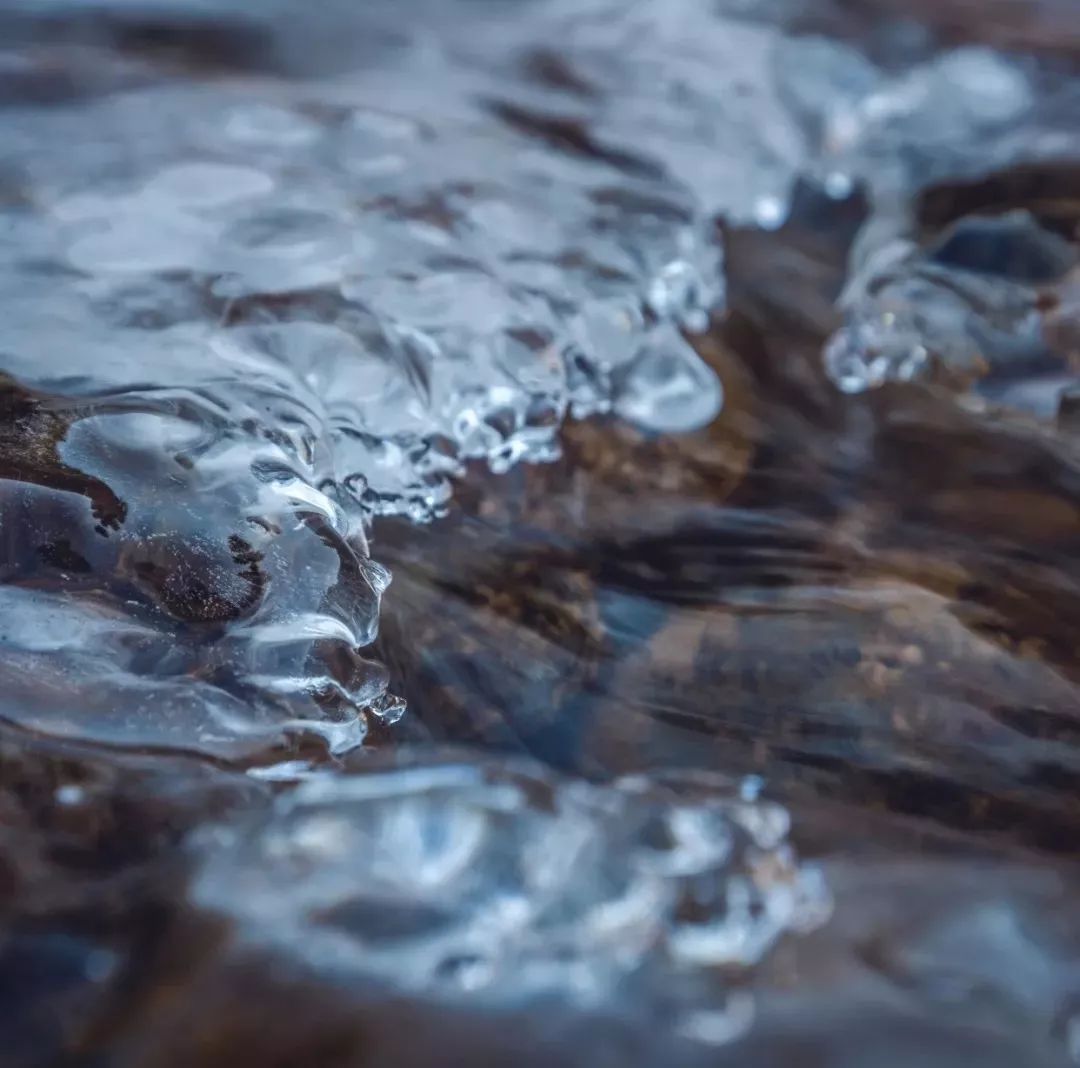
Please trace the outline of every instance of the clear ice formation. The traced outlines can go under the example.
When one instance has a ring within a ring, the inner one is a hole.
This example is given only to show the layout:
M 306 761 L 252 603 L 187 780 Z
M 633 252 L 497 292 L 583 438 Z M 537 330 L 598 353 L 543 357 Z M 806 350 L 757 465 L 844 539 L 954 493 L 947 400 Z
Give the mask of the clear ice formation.
M 295 732 L 322 737 L 336 754 L 361 746 L 371 722 L 401 715 L 383 667 L 367 659 L 389 574 L 369 557 L 368 526 L 377 516 L 438 517 L 465 461 L 484 461 L 494 470 L 555 457 L 562 420 L 610 411 L 659 433 L 704 427 L 722 406 L 722 385 L 683 335 L 703 328 L 724 297 L 717 215 L 777 225 L 812 136 L 776 86 L 785 39 L 767 26 L 720 17 L 701 0 L 620 4 L 555 0 L 498 6 L 454 0 L 322 4 L 316 18 L 292 0 L 247 6 L 200 0 L 181 15 L 233 20 L 238 43 L 272 41 L 271 55 L 213 72 L 112 47 L 107 28 L 141 9 L 178 13 L 166 0 L 19 3 L 7 70 L 31 80 L 63 68 L 84 92 L 37 105 L 14 96 L 0 114 L 0 524 L 8 548 L 0 573 L 0 716 L 30 729 L 109 745 L 188 750 L 242 762 Z M 746 1003 L 726 996 L 783 933 L 821 920 L 828 897 L 787 845 L 785 811 L 712 781 L 644 779 L 608 787 L 555 781 L 534 769 L 469 760 L 314 778 L 282 796 L 274 810 L 206 845 L 194 901 L 233 915 L 241 932 L 330 974 L 373 978 L 421 996 L 610 1007 L 618 994 L 693 1038 L 720 1042 L 747 1024 Z M 82 10 L 105 35 L 29 48 L 36 20 Z
M 513 1007 L 542 999 L 593 1011 L 618 1006 L 699 1038 L 730 1037 L 748 1022 L 745 999 L 724 1000 L 785 931 L 809 928 L 825 920 L 830 902 L 816 869 L 799 865 L 787 840 L 788 816 L 782 807 L 756 798 L 753 783 L 739 787 L 707 774 L 637 777 L 606 787 L 556 779 L 527 764 L 460 761 L 451 756 L 370 768 L 356 775 L 310 778 L 253 821 L 216 832 L 203 843 L 204 859 L 191 891 L 195 902 L 230 916 L 242 941 L 294 954 L 318 972 L 341 980 L 372 979 L 415 996 Z
M 659 433 L 705 426 L 722 406 L 722 385 L 686 340 L 724 300 L 717 218 L 772 228 L 784 223 L 794 182 L 808 176 L 839 197 L 861 182 L 885 217 L 920 182 L 1055 148 L 1013 139 L 1037 89 L 1021 66 L 987 52 L 961 49 L 894 75 L 842 43 L 788 31 L 785 21 L 800 5 L 707 0 L 538 0 L 496 5 L 469 0 L 324 1 L 314 16 L 294 0 L 199 0 L 184 16 L 232 19 L 240 49 L 269 40 L 270 54 L 213 72 L 113 48 L 107 37 L 27 49 L 17 34 L 3 70 L 27 77 L 65 65 L 85 93 L 41 105 L 6 99 L 0 122 L 0 524 L 8 549 L 0 571 L 0 716 L 33 729 L 107 744 L 190 750 L 239 760 L 295 732 L 320 735 L 335 753 L 361 746 L 371 720 L 400 716 L 384 669 L 366 658 L 389 575 L 368 555 L 368 525 L 381 514 L 431 520 L 446 507 L 453 477 L 472 459 L 498 470 L 555 457 L 562 420 L 610 411 Z M 727 1000 L 781 935 L 820 922 L 829 903 L 819 880 L 790 850 L 785 811 L 715 780 L 654 777 L 601 786 L 555 780 L 532 768 L 468 759 L 310 778 L 252 821 L 205 843 L 193 898 L 232 917 L 240 933 L 334 976 L 370 978 L 419 996 L 512 1004 L 538 999 L 639 1012 L 692 1038 L 721 1042 L 746 1024 L 745 1001 Z M 28 21 L 80 9 L 124 23 L 131 8 L 177 12 L 166 0 L 44 0 L 13 6 Z M 938 277 L 912 259 L 865 298 L 905 301 Z
M 387 692 L 386 672 L 361 654 L 376 634 L 379 600 L 390 576 L 368 557 L 366 529 L 373 515 L 438 516 L 464 461 L 485 460 L 494 470 L 555 457 L 561 420 L 611 410 L 661 432 L 704 426 L 721 406 L 722 386 L 681 333 L 701 327 L 721 298 L 721 255 L 712 216 L 676 177 L 603 151 L 557 145 L 497 99 L 518 46 L 475 58 L 487 21 L 462 2 L 457 20 L 419 1 L 330 14 L 357 50 L 307 78 L 249 71 L 209 78 L 115 54 L 98 57 L 117 77 L 75 103 L 10 104 L 0 119 L 4 147 L 0 197 L 0 399 L 5 417 L 0 511 L 9 546 L 0 588 L 5 615 L 23 622 L 0 635 L 6 679 L 0 714 L 27 727 L 115 744 L 166 746 L 239 756 L 298 730 L 322 734 L 334 752 L 359 746 L 372 716 L 393 720 L 403 709 Z M 271 4 L 260 15 L 287 51 L 289 4 Z M 528 33 L 553 44 L 558 20 L 523 20 Z M 369 54 L 356 42 L 389 41 Z M 86 4 L 121 14 L 125 4 Z
M 468 0 L 328 1 L 314 19 L 294 0 L 273 0 L 252 10 L 219 0 L 178 8 L 164 0 L 44 0 L 36 6 L 0 0 L 9 33 L 4 67 L 17 88 L 0 115 L 0 404 L 4 408 L 0 508 L 10 547 L 0 586 L 5 612 L 26 621 L 0 634 L 8 676 L 0 714 L 38 730 L 231 754 L 262 747 L 291 730 L 317 730 L 338 752 L 362 743 L 369 718 L 399 716 L 382 668 L 364 659 L 389 575 L 368 557 L 367 525 L 377 515 L 438 516 L 465 461 L 484 460 L 495 470 L 555 456 L 561 420 L 611 410 L 660 433 L 704 426 L 722 405 L 722 386 L 683 335 L 702 327 L 724 296 L 717 216 L 771 227 L 783 223 L 796 177 L 815 176 L 837 195 L 863 181 L 881 212 L 927 176 L 925 152 L 952 174 L 1024 153 L 1051 155 L 1067 136 L 1068 100 L 1030 135 L 1015 132 L 1042 91 L 1020 64 L 979 49 L 960 49 L 891 74 L 845 44 L 788 30 L 799 5 L 703 0 L 537 0 L 495 5 Z M 233 63 L 212 71 L 129 49 L 109 31 L 141 11 L 220 22 Z M 861 306 L 833 361 L 846 388 L 880 332 L 880 316 Z M 898 316 L 901 353 L 882 373 L 914 373 L 922 325 Z M 34 27 L 55 17 L 104 31 L 36 44 Z M 60 71 L 58 99 L 28 103 L 17 87 Z
M 939 372 L 962 388 L 982 378 L 996 379 L 987 390 L 993 396 L 1009 394 L 1021 408 L 1051 409 L 1063 383 L 1045 341 L 1038 307 L 1041 288 L 1060 280 L 1076 262 L 1068 244 L 1022 213 L 963 220 L 928 248 L 919 248 L 912 236 L 911 205 L 916 194 L 938 181 L 974 179 L 1017 164 L 1055 163 L 1078 155 L 1073 117 L 1078 102 L 1073 82 L 1017 58 L 973 46 L 947 52 L 880 83 L 853 107 L 834 110 L 828 117 L 817 171 L 826 188 L 842 193 L 862 182 L 869 193 L 873 212 L 855 249 L 851 278 L 840 304 L 846 321 L 825 346 L 826 371 L 842 391 L 854 393 Z M 1046 380 L 1018 388 L 1015 378 L 1035 374 Z M 1042 272 L 1032 275 L 1024 257 L 1042 260 Z M 967 250 L 958 260 L 949 255 L 949 245 Z
M 1076 251 L 1068 241 L 1045 229 L 1027 212 L 1018 211 L 995 217 L 967 217 L 948 229 L 925 250 L 900 239 L 880 250 L 851 282 L 846 297 L 847 321 L 826 345 L 826 370 L 841 389 L 852 394 L 891 381 L 907 381 L 934 370 L 964 388 L 981 379 L 1002 394 L 1013 381 L 1046 374 L 1060 387 L 1061 360 L 1055 358 L 1045 334 L 1039 296 L 1045 287 L 1059 282 L 1078 265 Z

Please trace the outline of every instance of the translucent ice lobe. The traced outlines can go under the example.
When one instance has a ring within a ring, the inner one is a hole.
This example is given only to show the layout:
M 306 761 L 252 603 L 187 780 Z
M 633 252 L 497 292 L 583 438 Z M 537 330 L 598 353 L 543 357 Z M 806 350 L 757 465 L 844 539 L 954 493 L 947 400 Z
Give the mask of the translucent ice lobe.
M 347 367 L 368 398 L 354 411 L 335 405 L 333 427 L 349 469 L 336 471 L 341 481 L 365 486 L 360 505 L 367 513 L 437 514 L 455 458 L 489 458 L 496 467 L 554 456 L 556 430 L 570 402 L 578 412 L 606 410 L 614 400 L 610 370 L 648 344 L 654 325 L 673 322 L 699 329 L 721 297 L 720 261 L 709 215 L 677 178 L 626 173 L 618 166 L 549 149 L 487 113 L 482 97 L 500 86 L 504 72 L 455 67 L 450 39 L 443 55 L 412 59 L 451 79 L 444 94 L 454 118 L 385 114 L 366 103 L 396 98 L 403 72 L 367 70 L 343 77 L 333 86 L 266 84 L 195 88 L 185 83 L 115 95 L 91 105 L 77 123 L 62 109 L 19 128 L 12 154 L 36 191 L 24 239 L 8 249 L 18 287 L 41 293 L 21 314 L 23 338 L 12 337 L 13 371 L 23 363 L 21 348 L 39 343 L 47 305 L 55 323 L 56 286 L 26 266 L 46 262 L 78 273 L 63 280 L 71 330 L 110 349 L 112 328 L 183 324 L 194 340 L 199 326 L 211 333 L 230 317 L 302 336 L 308 323 L 335 325 L 342 331 L 339 357 L 323 346 L 321 359 Z M 632 330 L 612 351 L 578 323 L 612 300 L 630 309 Z M 116 146 L 96 141 L 75 165 L 60 144 L 78 145 L 85 128 L 117 130 Z M 143 364 L 160 339 L 127 335 Z M 426 462 L 435 441 L 451 461 L 432 467 Z M 163 113 L 171 117 L 167 140 L 157 133 Z M 259 133 L 265 128 L 287 130 L 281 138 Z M 115 385 L 130 385 L 117 366 Z M 139 307 L 123 307 L 140 290 Z
M 22 159 L 52 224 L 49 250 L 101 283 L 147 271 L 185 275 L 209 299 L 190 311 L 195 321 L 217 321 L 231 302 L 243 302 L 243 316 L 280 317 L 267 303 L 287 293 L 342 297 L 338 320 L 360 307 L 386 335 L 417 337 L 431 374 L 418 374 L 409 354 L 391 353 L 378 373 L 362 375 L 372 402 L 349 414 L 339 403 L 333 421 L 349 469 L 337 473 L 360 491 L 365 511 L 433 515 L 445 502 L 454 456 L 429 464 L 432 442 L 465 458 L 486 456 L 500 469 L 518 460 L 550 458 L 562 412 L 617 410 L 647 424 L 656 407 L 614 393 L 626 379 L 619 368 L 668 343 L 651 335 L 656 321 L 700 328 L 722 297 L 721 268 L 711 221 L 717 213 L 774 226 L 784 218 L 793 180 L 816 157 L 818 130 L 829 116 L 851 115 L 882 79 L 871 64 L 840 44 L 790 35 L 783 26 L 744 20 L 741 6 L 698 1 L 575 4 L 554 0 L 495 8 L 421 3 L 327 10 L 323 26 L 340 28 L 341 39 L 395 40 L 393 64 L 358 49 L 351 65 L 336 47 L 332 79 L 323 82 L 185 83 L 117 94 L 74 121 L 70 112 L 38 117 L 42 129 L 20 125 L 13 155 Z M 284 37 L 295 8 L 285 1 L 250 16 Z M 117 131 L 120 146 L 98 138 L 72 166 L 83 129 Z M 622 333 L 592 329 L 610 305 L 626 311 Z M 292 298 L 286 318 L 325 317 L 325 309 L 302 313 Z M 719 395 L 714 396 L 686 426 L 709 420 Z M 490 349 L 515 348 L 512 372 Z M 960 60 L 957 68 L 970 83 L 978 75 Z M 652 429 L 675 429 L 664 415 Z M 858 115 L 862 140 L 871 118 Z M 371 385 L 382 374 L 385 395 Z
M 0 588 L 4 618 L 12 623 L 0 637 L 3 685 L 0 697 L 0 716 L 29 729 L 116 746 L 163 748 L 203 752 L 220 757 L 239 757 L 278 742 L 290 718 L 280 710 L 230 693 L 208 680 L 193 679 L 180 670 L 169 670 L 184 653 L 176 648 L 176 635 L 107 607 L 64 594 L 6 586 Z M 326 724 L 324 731 L 332 747 L 347 748 L 360 743 L 364 731 L 356 721 Z
M 388 714 L 385 671 L 358 654 L 374 637 L 386 573 L 368 558 L 362 527 L 350 528 L 346 515 L 317 485 L 326 462 L 316 413 L 276 393 L 268 370 L 262 386 L 233 408 L 213 394 L 214 377 L 199 391 L 158 388 L 99 395 L 89 402 L 9 388 L 5 402 L 18 433 L 4 436 L 0 515 L 8 539 L 2 590 L 13 603 L 9 618 L 23 620 L 5 635 L 10 665 L 42 686 L 8 686 L 0 703 L 0 715 L 26 726 L 120 744 L 167 746 L 236 755 L 280 742 L 283 733 L 301 728 L 324 736 L 332 749 L 348 749 L 362 742 L 367 714 Z
M 1044 227 L 1028 212 L 1016 211 L 996 216 L 965 218 L 950 226 L 924 250 L 899 240 L 869 256 L 862 272 L 853 278 L 845 299 L 845 322 L 825 347 L 826 370 L 841 389 L 852 394 L 892 381 L 906 381 L 933 371 L 961 388 L 980 381 L 1000 399 L 1026 405 L 1031 383 L 1051 376 L 1057 386 L 1066 369 L 1064 357 L 1053 349 L 1044 327 L 1041 295 L 1067 278 L 1077 259 L 1073 245 Z
M 723 395 L 721 385 L 715 373 L 701 361 L 680 334 L 673 330 L 657 330 L 624 371 L 616 394 L 615 411 L 627 419 L 659 431 L 678 433 L 697 429 L 710 423 L 721 408 Z
M 465 995 L 489 1004 L 518 1004 L 543 995 L 586 1007 L 603 1007 L 615 995 L 633 991 L 636 1006 L 670 1020 L 722 1001 L 723 987 L 713 968 L 751 968 L 786 930 L 821 921 L 828 899 L 812 871 L 800 867 L 785 840 L 785 812 L 772 804 L 747 801 L 719 782 L 638 779 L 610 788 L 555 780 L 526 765 L 475 764 L 451 760 L 414 761 L 345 778 L 315 778 L 284 798 L 271 813 L 210 843 L 192 893 L 198 903 L 232 915 L 243 937 L 301 957 L 311 966 L 344 979 L 370 977 L 423 996 L 452 999 Z
M 851 105 L 827 111 L 822 155 L 817 165 L 826 184 L 843 195 L 859 180 L 869 192 L 874 212 L 857 244 L 853 275 L 844 300 L 845 324 L 825 346 L 826 371 L 844 391 L 855 392 L 940 371 L 961 389 L 980 379 L 995 380 L 987 389 L 997 399 L 1041 410 L 1055 407 L 1044 397 L 1046 377 L 1061 369 L 1044 336 L 1040 307 L 1042 291 L 1059 280 L 1076 259 L 1064 241 L 1021 212 L 964 220 L 951 227 L 929 248 L 917 251 L 909 239 L 917 227 L 912 217 L 918 194 L 936 183 L 977 180 L 1009 167 L 1046 165 L 1049 176 L 1062 159 L 1076 157 L 1075 87 L 1051 67 L 1041 71 L 1023 59 L 975 47 L 950 50 L 889 78 L 879 77 L 876 89 Z M 1032 263 L 1041 264 L 1041 274 L 1030 273 Z

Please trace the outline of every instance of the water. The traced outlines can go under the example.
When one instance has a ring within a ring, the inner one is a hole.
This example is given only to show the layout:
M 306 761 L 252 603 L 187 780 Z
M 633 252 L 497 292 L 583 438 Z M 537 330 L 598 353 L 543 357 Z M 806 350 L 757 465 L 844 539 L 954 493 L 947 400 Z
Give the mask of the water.
M 7 0 L 0 77 L 0 358 L 3 651 L 0 746 L 0 977 L 0 1046 L 13 1064 L 445 1063 L 928 1064 L 1066 1065 L 1080 1047 L 1075 830 L 1078 609 L 1074 358 L 1076 219 L 1070 20 L 1048 3 L 1026 18 L 946 4 L 896 20 L 822 4 L 480 2 L 300 6 Z

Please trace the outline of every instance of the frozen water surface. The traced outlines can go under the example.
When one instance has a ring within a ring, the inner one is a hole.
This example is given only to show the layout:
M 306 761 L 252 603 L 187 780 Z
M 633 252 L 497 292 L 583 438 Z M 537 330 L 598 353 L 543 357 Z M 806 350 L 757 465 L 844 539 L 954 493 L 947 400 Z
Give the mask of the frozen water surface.
M 797 175 L 817 175 L 834 191 L 864 181 L 883 202 L 923 177 L 917 153 L 933 140 L 935 165 L 962 172 L 993 131 L 1012 129 L 1034 94 L 1022 68 L 983 50 L 958 50 L 894 75 L 848 45 L 733 13 L 704 1 L 485 5 L 335 5 L 310 22 L 285 2 L 250 11 L 99 4 L 9 6 L 15 58 L 31 72 L 67 61 L 79 97 L 33 106 L 17 96 L 5 110 L 0 239 L 0 350 L 10 410 L 23 414 L 6 452 L 5 515 L 34 514 L 34 524 L 5 520 L 21 549 L 4 589 L 42 619 L 87 612 L 123 651 L 88 649 L 101 702 L 125 710 L 84 719 L 79 733 L 118 742 L 121 722 L 140 720 L 140 743 L 178 739 L 138 697 L 140 678 L 166 688 L 179 733 L 195 748 L 258 746 L 298 724 L 310 724 L 340 750 L 362 742 L 367 718 L 399 715 L 382 671 L 357 652 L 373 638 L 385 573 L 368 558 L 365 531 L 373 516 L 399 513 L 420 521 L 440 515 L 465 461 L 484 460 L 495 470 L 556 457 L 563 418 L 612 411 L 656 432 L 703 427 L 722 406 L 722 385 L 685 338 L 717 309 L 724 293 L 717 218 L 780 225 Z M 916 371 L 926 357 L 925 329 L 903 304 L 882 313 L 861 301 L 828 358 L 844 388 Z M 180 55 L 138 51 L 156 17 L 219 28 L 193 38 L 211 59 L 223 48 L 235 69 L 197 78 Z M 11 634 L 12 655 L 52 678 L 68 655 Z M 8 697 L 7 716 L 31 726 L 68 732 L 49 704 Z M 72 679 L 57 682 L 58 703 L 67 702 Z M 1026 330 L 1021 294 L 1014 328 Z
M 538 998 L 598 1011 L 640 1014 L 693 1030 L 695 1038 L 708 1040 L 702 1017 L 712 1013 L 711 1032 L 734 1038 L 748 1023 L 744 1002 L 735 996 L 726 1012 L 720 1008 L 783 932 L 819 925 L 830 905 L 818 872 L 799 866 L 787 839 L 788 817 L 784 810 L 712 775 L 635 777 L 604 788 L 553 778 L 526 764 L 459 762 L 450 757 L 347 776 L 310 778 L 254 825 L 242 825 L 214 842 L 192 892 L 196 901 L 231 915 L 246 939 L 298 954 L 323 975 L 367 977 L 411 993 L 453 1001 L 469 997 L 510 1008 Z
M 491 757 L 372 759 L 353 752 L 404 714 L 390 672 L 370 654 L 391 575 L 368 550 L 381 521 L 440 519 L 470 461 L 503 475 L 517 464 L 556 461 L 565 421 L 609 414 L 652 436 L 701 431 L 722 411 L 725 388 L 697 339 L 725 307 L 723 228 L 780 231 L 800 187 L 870 206 L 824 361 L 844 393 L 939 372 L 990 399 L 1072 419 L 1076 380 L 1057 352 L 1077 323 L 1075 243 L 1024 209 L 942 220 L 929 235 L 913 206 L 924 186 L 1075 153 L 1075 93 L 1050 69 L 980 45 L 940 49 L 908 26 L 863 43 L 819 31 L 800 4 L 700 0 L 414 0 L 361 4 L 0 0 L 0 527 L 0 717 L 32 733 L 120 750 L 184 751 L 253 768 L 250 783 L 282 791 L 192 840 L 192 902 L 226 917 L 245 946 L 271 950 L 334 982 L 368 981 L 439 1004 L 517 1008 L 534 1002 L 639 1016 L 697 1046 L 725 1043 L 746 1031 L 754 975 L 783 935 L 822 923 L 830 904 L 820 876 L 789 845 L 787 811 L 718 776 L 652 773 L 595 785 Z M 939 933 L 888 966 L 983 989 L 1015 958 L 1030 962 L 1027 984 L 1053 1002 L 1074 971 L 1030 952 L 1008 906 L 990 900 L 967 922 L 946 912 Z M 948 970 L 973 945 L 1000 948 L 986 969 Z M 742 605 L 756 618 L 769 616 L 773 574 Z M 759 566 L 790 549 L 783 537 L 763 527 Z M 89 794 L 67 784 L 49 795 L 76 814 Z M 912 644 L 873 681 L 924 663 Z M 1070 685 L 1047 668 L 1039 683 L 1060 702 Z M 312 769 L 311 753 L 353 764 L 346 773 Z M 846 531 L 845 554 L 865 550 L 861 518 Z M 626 618 L 618 642 L 652 624 Z M 1052 1025 L 1076 1038 L 1066 1006 Z
M 721 298 L 721 257 L 710 211 L 672 174 L 601 151 L 562 151 L 501 116 L 497 98 L 518 44 L 470 55 L 481 43 L 451 19 L 375 5 L 368 14 L 328 13 L 352 39 L 386 35 L 387 48 L 344 55 L 327 45 L 327 76 L 295 79 L 257 72 L 202 81 L 130 60 L 121 85 L 66 106 L 11 106 L 5 111 L 0 350 L 14 422 L 5 470 L 5 521 L 20 549 L 3 588 L 47 630 L 69 609 L 94 621 L 78 644 L 88 670 L 67 674 L 68 652 L 22 632 L 7 635 L 18 670 L 58 675 L 55 704 L 9 693 L 5 713 L 28 726 L 70 733 L 60 709 L 92 674 L 101 714 L 84 718 L 77 733 L 112 742 L 180 744 L 212 751 L 243 749 L 305 724 L 341 750 L 362 742 L 367 718 L 399 715 L 382 670 L 358 653 L 373 638 L 387 574 L 368 558 L 365 527 L 376 514 L 437 517 L 464 462 L 484 459 L 494 470 L 555 457 L 561 420 L 613 409 L 654 430 L 690 430 L 708 423 L 722 404 L 721 385 L 679 331 L 702 326 Z M 270 7 L 235 31 L 287 34 L 277 23 L 296 12 Z M 555 10 L 525 30 L 547 38 L 566 15 Z M 466 25 L 494 32 L 471 4 L 460 6 Z M 21 16 L 48 25 L 49 5 Z M 123 4 L 105 12 L 124 24 Z M 31 512 L 32 525 L 6 518 Z

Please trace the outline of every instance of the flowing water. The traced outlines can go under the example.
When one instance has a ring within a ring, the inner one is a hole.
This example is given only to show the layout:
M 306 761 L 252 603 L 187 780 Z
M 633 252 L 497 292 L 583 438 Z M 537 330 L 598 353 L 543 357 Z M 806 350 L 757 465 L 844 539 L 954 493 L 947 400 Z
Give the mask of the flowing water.
M 1067 1 L 903 4 L 873 0 L 419 0 L 301 5 L 292 0 L 0 0 L 0 1065 L 548 1065 L 1067 1065 L 1080 1059 L 1080 800 L 1080 375 L 1080 145 L 1075 132 L 1080 24 Z

